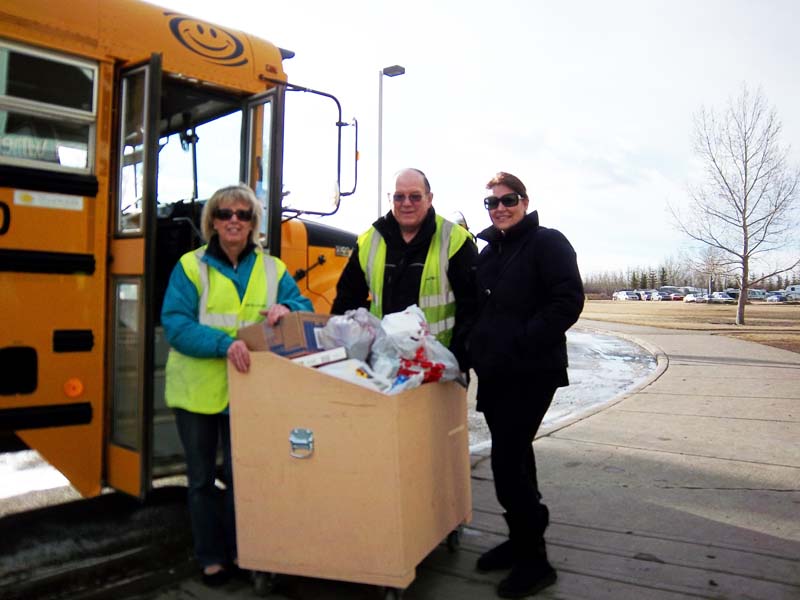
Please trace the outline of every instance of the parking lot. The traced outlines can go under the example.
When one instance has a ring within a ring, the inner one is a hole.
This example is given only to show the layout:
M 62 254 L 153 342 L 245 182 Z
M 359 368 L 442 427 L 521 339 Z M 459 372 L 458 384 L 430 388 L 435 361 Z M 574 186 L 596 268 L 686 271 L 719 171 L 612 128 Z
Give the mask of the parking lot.
M 772 303 L 753 301 L 747 304 L 745 312 L 745 325 L 737 326 L 735 322 L 737 304 L 715 304 L 672 302 L 590 300 L 586 304 L 582 315 L 584 319 L 680 329 L 703 330 L 757 342 L 776 347 L 800 352 L 800 302 Z

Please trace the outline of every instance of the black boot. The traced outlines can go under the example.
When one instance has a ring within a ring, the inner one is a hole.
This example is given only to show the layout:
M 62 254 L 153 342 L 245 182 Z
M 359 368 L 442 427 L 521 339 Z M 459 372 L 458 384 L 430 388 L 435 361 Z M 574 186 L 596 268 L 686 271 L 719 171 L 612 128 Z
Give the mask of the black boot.
M 537 519 L 515 517 L 514 520 L 508 520 L 511 532 L 510 539 L 513 545 L 514 563 L 508 576 L 499 583 L 496 594 L 503 598 L 521 598 L 533 595 L 556 582 L 557 576 L 556 572 L 548 560 L 544 538 L 544 530 L 549 522 L 549 512 L 546 507 L 542 505 Z
M 557 574 L 546 558 L 535 558 L 527 557 L 515 563 L 508 576 L 499 583 L 496 593 L 502 598 L 521 598 L 533 595 L 556 582 Z
M 483 572 L 510 569 L 514 563 L 514 550 L 511 540 L 509 539 L 491 549 L 480 556 L 476 564 L 476 571 Z M 508 515 L 504 514 L 504 517 L 508 523 Z M 511 530 L 510 523 L 509 530 Z
M 510 540 L 507 540 L 486 552 L 480 556 L 476 564 L 476 570 L 480 572 L 484 572 L 509 569 L 514 565 L 514 557 L 512 544 Z

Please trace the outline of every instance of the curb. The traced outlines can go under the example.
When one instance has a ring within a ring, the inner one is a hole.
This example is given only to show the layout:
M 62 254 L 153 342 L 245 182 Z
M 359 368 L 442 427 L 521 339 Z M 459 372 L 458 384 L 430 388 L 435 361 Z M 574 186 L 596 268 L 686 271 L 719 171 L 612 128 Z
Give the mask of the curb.
M 618 404 L 652 384 L 662 376 L 669 366 L 669 357 L 659 346 L 629 334 L 591 326 L 577 325 L 574 329 L 597 334 L 609 335 L 623 339 L 641 347 L 656 359 L 656 368 L 652 374 L 631 387 L 624 390 L 608 401 L 579 413 L 568 417 L 563 420 L 553 424 L 541 427 L 534 439 L 537 439 L 550 436 L 562 430 L 608 409 Z

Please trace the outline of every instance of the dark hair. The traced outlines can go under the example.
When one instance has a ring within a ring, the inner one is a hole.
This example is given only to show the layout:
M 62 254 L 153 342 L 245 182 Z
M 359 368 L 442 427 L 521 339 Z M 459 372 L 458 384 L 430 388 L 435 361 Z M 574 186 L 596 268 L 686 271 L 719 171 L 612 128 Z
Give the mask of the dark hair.
M 420 175 L 423 179 L 426 194 L 431 192 L 431 187 L 428 179 L 424 172 L 419 169 L 410 167 L 408 168 L 402 169 L 398 171 L 397 176 L 404 171 L 412 171 Z
M 486 189 L 490 189 L 495 186 L 500 185 L 505 185 L 524 199 L 528 199 L 528 197 L 525 186 L 520 179 L 510 173 L 502 172 L 498 172 L 486 185 Z

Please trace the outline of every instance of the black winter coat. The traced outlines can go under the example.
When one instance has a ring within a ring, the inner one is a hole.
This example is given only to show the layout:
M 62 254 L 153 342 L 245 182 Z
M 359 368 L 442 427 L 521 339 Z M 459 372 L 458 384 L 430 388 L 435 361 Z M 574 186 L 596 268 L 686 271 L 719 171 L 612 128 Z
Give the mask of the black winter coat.
M 523 375 L 533 381 L 536 376 L 532 371 L 548 371 L 547 375 L 558 381 L 557 385 L 567 385 L 566 368 L 568 364 L 565 333 L 578 319 L 584 304 L 584 292 L 574 250 L 568 240 L 559 231 L 539 226 L 538 215 L 536 210 L 504 233 L 492 226 L 477 235 L 489 243 L 479 255 L 476 275 L 480 309 L 468 341 L 471 364 L 480 379 L 494 380 Z

